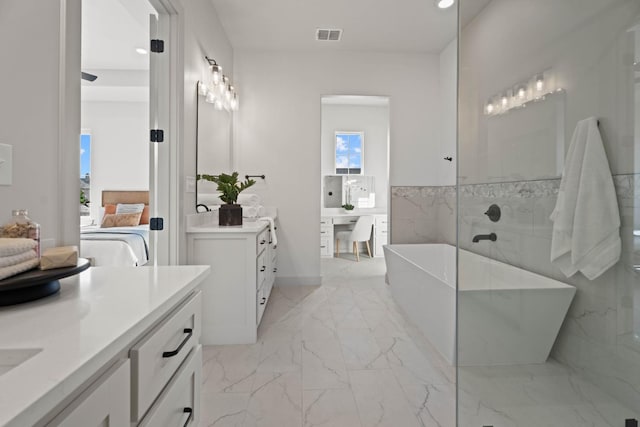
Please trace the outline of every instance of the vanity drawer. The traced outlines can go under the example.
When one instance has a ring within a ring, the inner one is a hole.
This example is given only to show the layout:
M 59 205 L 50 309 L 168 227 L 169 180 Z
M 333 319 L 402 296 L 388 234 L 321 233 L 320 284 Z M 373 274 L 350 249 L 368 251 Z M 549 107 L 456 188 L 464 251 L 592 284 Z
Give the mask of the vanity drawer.
M 147 415 L 139 425 L 141 427 L 172 426 L 196 426 L 199 421 L 200 405 L 199 397 L 200 392 L 202 361 L 202 348 L 199 344 L 187 358 L 162 394 L 155 403 Z
M 266 230 L 264 230 L 258 234 L 256 244 L 256 254 L 258 254 L 268 247 L 268 245 L 270 240 L 269 231 L 268 227 L 264 229 Z
M 322 225 L 321 228 L 320 232 L 321 238 L 325 237 L 326 238 L 332 238 L 333 230 L 333 226 L 331 225 Z
M 266 308 L 268 297 L 266 290 L 267 286 L 261 286 L 258 290 L 256 294 L 256 325 L 260 324 L 262 317 Z
M 256 289 L 259 289 L 263 284 L 266 278 L 267 274 L 267 251 L 263 251 L 258 257 L 256 263 L 257 276 Z
M 330 239 L 321 237 L 320 242 L 321 256 L 330 256 L 332 255 L 331 244 Z
M 176 309 L 160 324 L 149 333 L 131 349 L 130 356 L 132 367 L 132 421 L 136 422 L 142 418 L 154 401 L 192 349 L 200 340 L 201 292 L 199 291 Z
M 333 224 L 337 225 L 344 224 L 355 224 L 357 221 L 359 217 L 357 216 L 346 216 L 342 217 L 335 217 L 333 221 Z
M 377 216 L 375 219 L 375 225 L 376 229 L 385 229 L 386 231 L 388 224 L 388 217 L 386 216 Z
M 320 222 L 321 226 L 331 225 L 333 224 L 333 220 L 332 217 L 321 217 L 321 221 Z

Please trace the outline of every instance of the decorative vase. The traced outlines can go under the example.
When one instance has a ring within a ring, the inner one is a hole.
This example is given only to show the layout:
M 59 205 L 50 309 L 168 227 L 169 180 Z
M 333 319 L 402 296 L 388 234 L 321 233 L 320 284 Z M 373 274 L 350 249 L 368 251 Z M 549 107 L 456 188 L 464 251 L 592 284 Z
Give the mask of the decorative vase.
M 242 208 L 240 204 L 224 204 L 220 206 L 219 213 L 219 226 L 235 226 L 242 225 L 243 216 L 242 213 Z

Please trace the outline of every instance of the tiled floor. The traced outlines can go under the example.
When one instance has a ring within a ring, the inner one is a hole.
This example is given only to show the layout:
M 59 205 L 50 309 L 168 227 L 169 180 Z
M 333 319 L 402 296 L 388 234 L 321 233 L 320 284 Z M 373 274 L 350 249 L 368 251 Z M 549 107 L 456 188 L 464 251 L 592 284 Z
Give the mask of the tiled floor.
M 455 427 L 455 370 L 447 364 L 412 326 L 406 322 L 392 299 L 384 279 L 384 259 L 364 259 L 358 263 L 345 259 L 323 259 L 323 287 L 275 287 L 259 331 L 259 343 L 251 345 L 205 347 L 204 355 L 201 426 L 324 427 L 404 427 L 422 426 Z M 591 427 L 623 426 L 625 418 L 640 416 L 624 407 L 555 361 L 551 360 L 543 365 L 461 368 L 459 374 L 459 426 L 480 427 L 486 425 L 497 427 Z
M 258 344 L 250 345 L 205 347 L 202 399 L 202 426 L 248 426 L 281 427 L 293 426 L 372 427 L 453 426 L 455 409 L 454 369 L 446 364 L 412 329 L 405 321 L 392 300 L 384 280 L 385 267 L 383 258 L 369 259 L 365 257 L 358 263 L 343 259 L 323 260 L 323 287 L 275 287 L 261 325 Z

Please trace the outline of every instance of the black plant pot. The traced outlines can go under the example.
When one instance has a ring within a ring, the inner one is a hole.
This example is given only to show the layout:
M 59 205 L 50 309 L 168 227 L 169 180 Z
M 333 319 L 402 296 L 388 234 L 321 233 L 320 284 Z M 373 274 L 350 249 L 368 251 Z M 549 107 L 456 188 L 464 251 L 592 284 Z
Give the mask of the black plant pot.
M 224 204 L 220 206 L 219 213 L 219 226 L 235 226 L 242 225 L 243 218 L 241 205 L 237 204 Z

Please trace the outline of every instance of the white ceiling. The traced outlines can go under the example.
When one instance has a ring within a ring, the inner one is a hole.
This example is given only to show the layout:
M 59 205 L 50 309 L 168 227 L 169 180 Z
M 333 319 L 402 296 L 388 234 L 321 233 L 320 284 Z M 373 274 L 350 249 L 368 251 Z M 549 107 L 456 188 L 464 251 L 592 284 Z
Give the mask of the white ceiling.
M 321 103 L 325 105 L 349 105 L 372 106 L 389 106 L 389 98 L 382 96 L 369 96 L 347 95 L 330 95 L 321 97 Z
M 234 49 L 277 50 L 297 50 L 334 49 L 352 51 L 416 52 L 440 52 L 456 35 L 456 6 L 443 10 L 437 8 L 433 0 L 211 0 Z M 320 42 L 315 40 L 316 28 L 344 29 L 342 40 L 338 42 Z M 466 2 L 461 20 L 464 25 L 492 0 L 473 0 Z
M 82 69 L 103 69 L 136 70 L 148 69 L 149 56 L 139 54 L 134 50 L 138 47 L 148 49 L 149 43 L 149 15 L 155 12 L 147 0 L 82 0 Z

